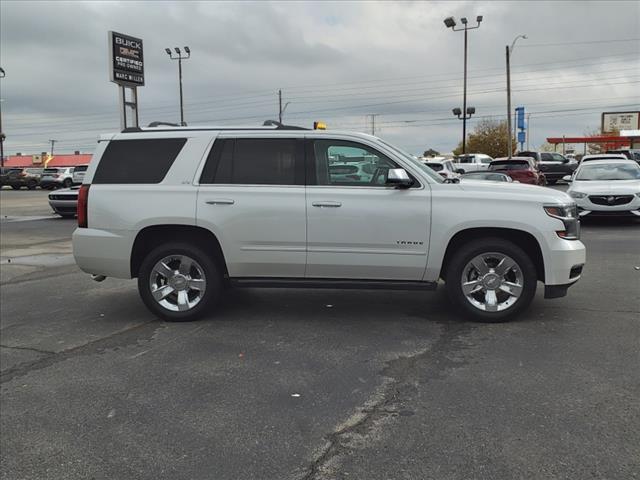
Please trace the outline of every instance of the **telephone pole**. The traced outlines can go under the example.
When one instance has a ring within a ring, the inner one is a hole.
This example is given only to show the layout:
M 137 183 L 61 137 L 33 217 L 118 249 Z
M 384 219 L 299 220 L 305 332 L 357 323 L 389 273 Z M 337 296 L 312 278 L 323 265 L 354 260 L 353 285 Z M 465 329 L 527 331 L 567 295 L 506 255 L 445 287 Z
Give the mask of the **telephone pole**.
M 53 157 L 54 151 L 54 144 L 58 141 L 56 140 L 52 139 L 48 141 L 51 143 L 51 148 L 50 153 L 51 157 Z
M 286 109 L 291 102 L 286 102 L 283 107 L 282 100 L 282 91 L 280 88 L 278 91 L 278 95 L 279 115 L 279 123 L 282 124 L 283 120 L 283 116 Z
M 370 116 L 371 120 L 371 135 L 375 136 L 375 117 L 379 116 L 381 114 L 369 114 L 366 116 L 367 120 Z
M 508 134 L 508 158 L 511 158 L 513 153 L 512 147 L 511 124 L 511 91 L 510 68 L 510 58 L 513 52 L 516 43 L 519 38 L 527 39 L 527 35 L 518 35 L 512 42 L 511 46 L 506 45 L 506 68 L 507 90 L 507 107 L 508 113 L 507 118 L 508 122 L 508 126 L 507 130 Z M 514 125 L 515 128 L 515 122 Z

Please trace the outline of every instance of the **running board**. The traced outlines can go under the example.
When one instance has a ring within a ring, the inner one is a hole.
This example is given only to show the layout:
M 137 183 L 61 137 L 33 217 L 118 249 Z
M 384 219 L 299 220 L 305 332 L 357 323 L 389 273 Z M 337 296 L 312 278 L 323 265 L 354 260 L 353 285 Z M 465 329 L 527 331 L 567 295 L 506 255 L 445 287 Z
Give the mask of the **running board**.
M 387 280 L 377 280 L 361 279 L 357 280 L 343 279 L 330 279 L 320 278 L 316 279 L 300 278 L 275 278 L 245 277 L 243 278 L 230 278 L 231 285 L 235 287 L 252 288 L 314 288 L 337 289 L 367 289 L 390 290 L 425 290 L 429 291 L 436 290 L 438 282 L 407 281 Z

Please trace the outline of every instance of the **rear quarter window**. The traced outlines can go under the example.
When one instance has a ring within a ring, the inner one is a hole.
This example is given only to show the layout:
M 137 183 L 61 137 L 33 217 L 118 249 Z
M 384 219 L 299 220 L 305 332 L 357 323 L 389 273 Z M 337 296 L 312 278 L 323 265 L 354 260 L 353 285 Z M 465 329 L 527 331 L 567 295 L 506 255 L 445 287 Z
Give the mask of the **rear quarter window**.
M 110 142 L 100 160 L 93 179 L 93 184 L 151 184 L 160 183 L 164 178 L 186 142 L 186 138 L 165 138 L 161 139 L 147 139 L 115 140 Z

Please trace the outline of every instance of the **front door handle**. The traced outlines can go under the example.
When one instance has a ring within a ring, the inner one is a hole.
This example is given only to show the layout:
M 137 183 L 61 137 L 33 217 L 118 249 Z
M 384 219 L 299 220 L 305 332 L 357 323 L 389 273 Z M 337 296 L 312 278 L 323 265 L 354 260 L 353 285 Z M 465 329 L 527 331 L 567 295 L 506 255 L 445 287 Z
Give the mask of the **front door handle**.
M 312 206 L 316 207 L 325 208 L 337 208 L 341 206 L 342 204 L 341 202 L 333 201 L 326 201 L 324 202 L 314 202 L 313 201 Z
M 235 203 L 235 201 L 231 199 L 216 199 L 214 200 L 209 200 L 205 202 L 206 204 L 211 205 L 231 205 Z

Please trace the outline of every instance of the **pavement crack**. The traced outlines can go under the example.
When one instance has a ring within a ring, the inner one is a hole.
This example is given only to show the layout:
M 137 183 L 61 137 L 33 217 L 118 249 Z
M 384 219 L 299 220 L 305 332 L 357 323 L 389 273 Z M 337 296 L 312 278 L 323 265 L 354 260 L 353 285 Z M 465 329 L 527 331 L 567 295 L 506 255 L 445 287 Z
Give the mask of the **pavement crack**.
M 457 368 L 467 362 L 453 357 L 456 352 L 467 347 L 460 339 L 461 335 L 472 329 L 468 324 L 446 323 L 440 337 L 431 347 L 408 356 L 403 356 L 388 362 L 382 372 L 383 382 L 366 403 L 331 433 L 325 436 L 325 443 L 300 480 L 317 480 L 325 478 L 334 478 L 339 470 L 340 457 L 345 456 L 366 444 L 368 438 L 398 417 L 411 415 L 415 413 L 406 407 L 417 388 L 417 383 L 444 377 L 451 368 Z
M 35 352 L 40 354 L 51 355 L 55 354 L 55 352 L 51 351 L 43 350 L 35 348 L 27 347 L 12 346 L 4 345 L 0 344 L 1 349 L 2 348 L 20 350 L 30 351 Z
M 40 353 L 47 353 L 48 355 L 42 358 L 29 362 L 22 363 L 6 370 L 0 373 L 0 385 L 37 370 L 43 369 L 68 359 L 79 356 L 101 353 L 107 350 L 125 346 L 138 344 L 146 339 L 141 339 L 139 330 L 143 330 L 151 325 L 153 327 L 149 339 L 157 328 L 156 321 L 149 321 L 129 328 L 118 331 L 108 336 L 59 352 L 52 352 L 40 351 Z

